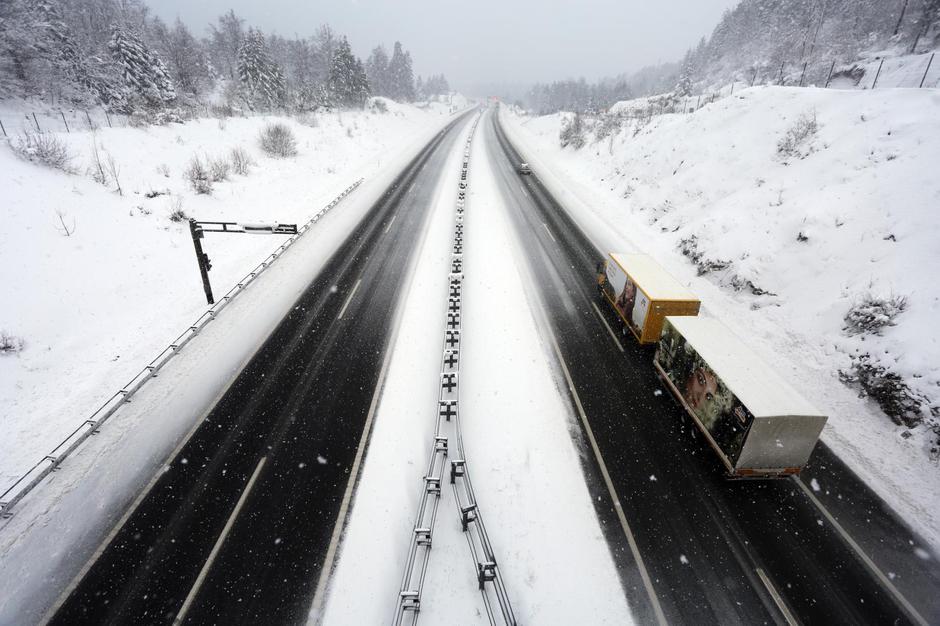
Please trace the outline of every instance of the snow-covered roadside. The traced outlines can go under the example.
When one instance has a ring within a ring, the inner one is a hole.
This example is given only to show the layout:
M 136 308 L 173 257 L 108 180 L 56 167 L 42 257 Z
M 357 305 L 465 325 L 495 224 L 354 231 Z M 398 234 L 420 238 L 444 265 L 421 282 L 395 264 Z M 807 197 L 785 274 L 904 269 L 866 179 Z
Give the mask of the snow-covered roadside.
M 632 622 L 608 548 L 597 521 L 570 432 L 570 412 L 560 397 L 525 297 L 520 269 L 512 253 L 511 224 L 480 136 L 472 147 L 469 200 L 465 231 L 461 395 L 463 435 L 475 489 L 519 623 L 570 624 L 582 622 L 588 606 L 593 624 L 623 624 Z M 445 172 L 442 188 L 406 303 L 359 488 L 327 605 L 325 624 L 378 623 L 387 620 L 395 604 L 435 419 L 444 297 L 459 160 L 452 157 Z M 486 624 L 466 543 L 449 489 L 445 489 L 440 506 L 421 611 L 421 621 L 436 624 Z
M 65 465 L 17 507 L 15 515 L 0 525 L 0 623 L 35 623 L 69 580 L 76 574 L 109 529 L 147 483 L 180 440 L 185 437 L 280 320 L 346 236 L 398 174 L 402 165 L 411 159 L 451 117 L 438 115 L 419 127 L 411 127 L 404 148 L 387 150 L 384 160 L 387 165 L 370 177 L 351 197 L 324 218 L 216 318 L 203 332 L 99 432 L 74 454 Z
M 526 118 L 503 111 L 504 127 L 538 174 L 602 250 L 644 251 L 653 255 L 703 299 L 705 312 L 731 323 L 770 362 L 774 363 L 811 401 L 831 416 L 822 438 L 934 546 L 940 546 L 940 470 L 928 453 L 930 434 L 925 427 L 908 433 L 838 380 L 837 370 L 848 367 L 848 353 L 863 349 L 890 350 L 893 366 L 935 397 L 940 374 L 940 345 L 932 328 L 940 300 L 936 284 L 925 276 L 925 268 L 940 267 L 940 224 L 935 218 L 940 195 L 940 180 L 931 173 L 940 156 L 940 97 L 935 90 L 882 90 L 863 92 L 774 88 L 749 89 L 690 114 L 658 116 L 646 127 L 629 127 L 578 151 L 558 148 L 560 117 Z M 908 296 L 908 308 L 882 336 L 846 337 L 841 331 L 846 310 L 869 289 L 877 295 L 898 294 Z M 802 115 L 815 116 L 820 130 L 800 149 L 811 156 L 780 158 L 777 143 Z M 703 258 L 730 262 L 727 268 L 700 276 L 678 249 L 679 242 L 694 235 Z M 737 276 L 777 295 L 758 296 L 729 287 Z
M 105 129 L 53 134 L 72 150 L 80 175 L 71 176 L 26 162 L 0 144 L 0 185 L 3 189 L 3 228 L 0 232 L 0 282 L 4 287 L 4 301 L 0 309 L 0 331 L 22 338 L 26 346 L 20 353 L 0 356 L 0 490 L 4 489 L 100 405 L 206 308 L 187 224 L 168 219 L 176 208 L 200 220 L 302 223 L 357 178 L 372 176 L 415 136 L 449 118 L 444 105 L 424 111 L 388 102 L 389 113 L 347 112 L 318 115 L 316 128 L 287 119 L 259 118 L 205 119 L 162 127 Z M 213 264 L 210 279 L 218 298 L 285 239 L 281 236 L 209 235 L 202 243 Z M 212 195 L 196 195 L 182 174 L 192 157 L 227 157 L 236 146 L 245 149 L 257 163 L 246 176 L 232 174 L 227 182 L 215 183 Z M 286 121 L 298 138 L 298 156 L 280 161 L 267 156 L 258 148 L 258 132 L 269 121 Z M 94 142 L 119 165 L 123 197 L 85 176 Z M 56 211 L 62 211 L 64 223 L 75 232 L 65 237 Z

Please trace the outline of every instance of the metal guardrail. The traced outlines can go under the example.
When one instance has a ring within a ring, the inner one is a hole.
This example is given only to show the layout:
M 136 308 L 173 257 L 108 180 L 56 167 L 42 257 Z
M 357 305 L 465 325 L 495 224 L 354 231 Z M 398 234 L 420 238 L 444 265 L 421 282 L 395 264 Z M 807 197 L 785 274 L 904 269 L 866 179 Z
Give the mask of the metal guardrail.
M 0 517 L 5 518 L 12 516 L 12 508 L 52 472 L 80 445 L 93 434 L 97 433 L 102 425 L 123 405 L 129 403 L 136 392 L 151 379 L 203 329 L 225 307 L 320 219 L 363 183 L 361 178 L 347 188 L 298 229 L 297 233 L 291 236 L 225 294 L 221 299 L 198 318 L 123 387 L 115 393 L 88 418 L 64 439 L 47 455 L 42 458 L 0 495 Z
M 479 118 L 472 125 L 465 147 L 458 186 L 452 255 L 448 283 L 447 310 L 440 373 L 439 395 L 435 430 L 416 520 L 413 530 L 393 623 L 398 626 L 407 622 L 413 625 L 417 623 L 433 540 L 434 529 L 444 480 L 449 468 L 449 481 L 452 487 L 460 523 L 468 543 L 485 609 L 490 623 L 515 626 L 516 622 L 509 599 L 472 485 L 461 433 L 458 388 L 461 333 L 463 266 L 463 230 L 471 144 Z

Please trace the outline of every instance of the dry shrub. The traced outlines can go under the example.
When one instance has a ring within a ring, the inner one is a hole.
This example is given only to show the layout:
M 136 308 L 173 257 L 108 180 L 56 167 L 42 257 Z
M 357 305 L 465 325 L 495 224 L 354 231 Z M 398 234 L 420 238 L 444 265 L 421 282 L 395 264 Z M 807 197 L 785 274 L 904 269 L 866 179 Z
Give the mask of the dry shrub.
M 284 123 L 276 122 L 267 124 L 262 130 L 259 137 L 259 143 L 264 152 L 273 157 L 278 158 L 294 157 L 297 153 L 296 139 L 292 130 Z

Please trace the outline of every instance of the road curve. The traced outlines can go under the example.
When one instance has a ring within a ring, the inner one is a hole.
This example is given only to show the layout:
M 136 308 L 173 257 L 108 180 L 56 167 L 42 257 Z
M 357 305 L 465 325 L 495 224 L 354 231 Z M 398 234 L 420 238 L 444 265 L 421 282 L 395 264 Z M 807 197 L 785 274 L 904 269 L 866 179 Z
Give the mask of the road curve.
M 936 565 L 918 561 L 907 542 L 919 540 L 876 495 L 822 444 L 802 480 L 817 476 L 833 490 L 818 497 L 842 523 L 836 528 L 802 487 L 793 481 L 727 482 L 715 456 L 657 378 L 651 365 L 652 351 L 621 335 L 618 318 L 598 299 L 594 284 L 595 266 L 607 253 L 596 248 L 535 175 L 519 177 L 514 166 L 523 160 L 502 131 L 494 113 L 483 125 L 483 135 L 526 259 L 533 284 L 529 294 L 532 305 L 544 311 L 546 344 L 555 344 L 573 388 L 572 407 L 576 412 L 583 408 L 657 599 L 668 623 L 915 623 L 940 621 Z M 586 449 L 584 469 L 627 594 L 640 623 L 652 623 L 657 619 L 594 455 Z M 905 586 L 884 583 L 848 543 L 839 528 L 849 532 L 882 572 L 909 571 Z M 899 598 L 891 588 L 903 590 Z
M 398 304 L 447 157 L 468 118 L 465 114 L 446 127 L 420 152 L 369 211 L 248 364 L 140 502 L 61 601 L 50 620 L 51 624 L 300 623 L 306 620 L 358 451 L 368 438 L 366 430 Z

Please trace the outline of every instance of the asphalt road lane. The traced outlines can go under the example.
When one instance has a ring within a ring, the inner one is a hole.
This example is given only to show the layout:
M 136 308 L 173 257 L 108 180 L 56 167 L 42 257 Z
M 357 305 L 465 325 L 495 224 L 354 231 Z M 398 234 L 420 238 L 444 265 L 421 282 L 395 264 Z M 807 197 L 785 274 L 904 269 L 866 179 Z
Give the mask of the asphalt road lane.
M 728 482 L 715 456 L 659 381 L 651 365 L 652 350 L 638 346 L 631 336 L 619 337 L 619 320 L 597 296 L 594 280 L 595 266 L 606 254 L 595 247 L 534 176 L 519 176 L 513 167 L 521 160 L 490 119 L 483 128 L 490 160 L 503 182 L 504 194 L 533 278 L 534 305 L 543 310 L 587 416 L 669 623 L 786 623 L 787 619 L 809 623 L 908 623 L 913 621 L 796 483 L 790 481 Z M 854 521 L 845 525 L 860 532 L 859 520 L 875 514 L 880 541 L 897 545 L 913 535 L 897 518 L 862 482 L 821 445 L 813 461 L 826 464 L 824 481 L 858 497 L 839 500 L 838 516 Z M 587 452 L 585 469 L 629 598 L 644 624 L 654 618 L 597 466 Z M 921 566 L 908 548 L 906 564 L 921 572 L 918 587 L 929 586 L 935 570 Z M 910 588 L 918 611 L 936 617 L 928 598 Z M 866 534 L 862 545 L 878 541 Z M 813 477 L 815 465 L 805 472 Z
M 435 137 L 372 208 L 243 371 L 55 613 L 52 624 L 161 623 L 301 623 L 306 618 L 376 388 L 398 301 L 448 155 L 468 119 L 465 115 Z

